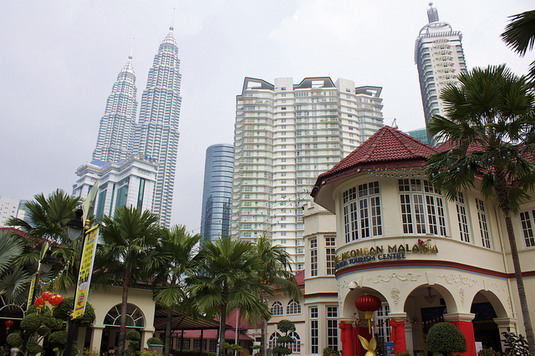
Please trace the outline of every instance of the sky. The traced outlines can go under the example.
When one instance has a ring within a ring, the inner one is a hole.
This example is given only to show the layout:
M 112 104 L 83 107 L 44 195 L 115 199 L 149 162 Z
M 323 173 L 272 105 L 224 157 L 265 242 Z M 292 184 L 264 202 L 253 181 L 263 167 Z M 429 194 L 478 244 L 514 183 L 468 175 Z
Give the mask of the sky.
M 180 137 L 172 219 L 172 224 L 185 224 L 190 231 L 199 232 L 205 152 L 208 146 L 219 143 L 232 143 L 235 117 L 235 96 L 240 94 L 244 77 L 249 76 L 273 82 L 274 78 L 293 77 L 296 84 L 305 77 L 322 76 L 351 79 L 358 85 L 382 86 L 384 124 L 391 125 L 395 118 L 399 129 L 406 131 L 423 127 L 424 123 L 417 71 L 414 61 L 414 44 L 419 31 L 427 22 L 428 1 L 418 0 L 202 0 L 0 0 L 0 196 L 25 199 L 60 188 L 70 193 L 76 180 L 75 169 L 90 161 L 95 146 L 100 119 L 112 87 L 131 50 L 137 78 L 138 102 L 145 87 L 148 71 L 160 44 L 172 23 L 179 48 L 182 79 L 181 95 L 183 99 L 180 121 Z M 462 32 L 465 57 L 469 68 L 506 63 L 515 73 L 525 74 L 535 52 L 521 59 L 503 44 L 499 38 L 510 16 L 533 8 L 532 0 L 436 0 L 434 4 L 442 21 L 449 22 L 454 29 Z

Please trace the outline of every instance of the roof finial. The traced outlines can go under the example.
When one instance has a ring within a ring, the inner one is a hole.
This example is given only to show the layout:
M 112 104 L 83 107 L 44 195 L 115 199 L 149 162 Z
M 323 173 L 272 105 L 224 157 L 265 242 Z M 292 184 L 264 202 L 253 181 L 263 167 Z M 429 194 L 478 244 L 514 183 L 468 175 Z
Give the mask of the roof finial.
M 429 23 L 434 22 L 438 22 L 439 20 L 438 11 L 437 9 L 433 7 L 433 2 L 430 2 L 429 4 L 430 8 L 427 10 L 427 14 Z
M 391 127 L 396 128 L 394 129 L 398 129 L 397 120 L 395 117 L 392 122 Z
M 174 29 L 174 22 L 175 12 L 175 8 L 173 8 L 172 18 L 171 25 L 169 28 L 170 31 L 173 31 Z
M 132 60 L 133 56 L 133 52 L 135 37 L 132 37 L 132 41 L 130 51 L 130 53 L 128 57 L 129 60 Z

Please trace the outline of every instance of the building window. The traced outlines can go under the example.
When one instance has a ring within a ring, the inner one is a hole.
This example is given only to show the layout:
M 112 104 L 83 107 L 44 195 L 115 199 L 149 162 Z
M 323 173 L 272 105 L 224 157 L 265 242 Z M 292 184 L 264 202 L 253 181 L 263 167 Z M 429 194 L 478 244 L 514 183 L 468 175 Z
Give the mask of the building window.
M 325 238 L 326 251 L 325 255 L 326 259 L 327 274 L 333 275 L 335 272 L 335 240 L 336 240 L 335 236 L 329 236 Z
M 287 314 L 300 314 L 301 312 L 301 307 L 300 305 L 297 301 L 293 300 L 292 300 L 288 303 L 287 308 Z
M 278 333 L 275 333 L 271 334 L 269 341 L 269 348 L 273 350 L 274 347 L 279 346 L 283 346 L 289 348 L 292 352 L 293 353 L 300 353 L 301 349 L 300 336 L 294 331 L 288 333 L 288 337 L 290 337 L 293 341 L 289 343 L 283 343 L 279 344 L 278 339 L 282 336 Z
M 389 313 L 389 308 L 387 304 L 383 304 L 376 312 L 376 324 L 375 328 L 378 335 L 378 343 L 384 343 L 390 340 L 390 328 L 388 315 Z
M 284 312 L 282 304 L 279 302 L 277 301 L 273 303 L 271 309 L 271 314 L 274 315 L 283 315 L 283 311 Z
M 327 314 L 327 347 L 330 347 L 335 350 L 338 350 L 338 324 L 337 326 L 338 308 L 335 306 L 327 306 L 326 310 Z
M 310 336 L 311 344 L 310 343 L 311 348 L 310 350 L 311 354 L 318 354 L 319 350 L 319 322 L 318 307 L 310 307 L 309 311 L 310 313 L 310 332 L 311 332 Z
M 491 248 L 490 237 L 488 227 L 488 223 L 485 211 L 484 203 L 481 199 L 476 199 L 476 204 L 478 215 L 479 229 L 480 227 L 480 234 L 482 242 L 482 246 L 487 248 Z
M 533 231 L 533 227 L 535 222 L 535 210 L 528 211 L 522 212 L 521 211 L 520 215 L 522 226 L 526 247 L 535 247 L 535 239 Z
M 343 213 L 345 233 L 345 240 L 348 242 L 362 238 L 382 235 L 382 225 L 380 201 L 380 191 L 378 182 L 371 182 L 349 189 L 343 193 Z
M 444 209 L 443 199 L 439 192 L 426 180 L 414 179 L 399 179 L 398 181 L 400 196 L 400 205 L 401 209 L 403 233 L 410 234 L 428 234 L 440 236 L 446 236 L 446 231 Z
M 313 276 L 317 276 L 318 274 L 318 258 L 317 243 L 317 239 L 315 238 L 310 240 L 310 275 Z
M 274 347 L 277 346 L 277 338 L 281 336 L 280 335 L 279 333 L 272 333 L 269 340 L 269 347 L 272 351 Z
M 456 199 L 456 205 L 457 217 L 459 226 L 460 236 L 461 241 L 470 242 L 470 237 L 468 227 L 468 222 L 464 197 L 463 193 L 458 192 Z

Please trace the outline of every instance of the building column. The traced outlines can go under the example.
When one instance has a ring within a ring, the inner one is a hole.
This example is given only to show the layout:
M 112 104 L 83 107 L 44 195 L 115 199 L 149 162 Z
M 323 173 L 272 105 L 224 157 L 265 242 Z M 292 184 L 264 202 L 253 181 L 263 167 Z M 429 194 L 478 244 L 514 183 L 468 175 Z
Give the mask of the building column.
M 340 336 L 342 347 L 342 356 L 355 356 L 355 347 L 353 337 L 353 328 L 352 323 L 348 322 L 340 321 L 338 325 L 341 331 Z
M 394 353 L 402 353 L 406 352 L 407 348 L 406 343 L 405 324 L 405 320 L 407 316 L 403 311 L 402 313 L 391 313 L 388 315 L 390 319 L 390 326 L 392 327 L 391 334 L 391 341 L 394 342 Z
M 148 329 L 146 327 L 143 331 L 143 335 L 142 342 L 143 348 L 148 348 L 147 340 L 152 337 L 153 337 L 155 331 L 156 330 L 152 328 Z
M 464 356 L 476 356 L 475 338 L 473 325 L 472 321 L 476 314 L 468 313 L 450 313 L 448 314 L 444 314 L 444 319 L 449 322 L 456 326 L 461 332 L 464 336 L 466 341 L 466 352 L 462 353 L 459 353 L 459 355 Z
M 90 349 L 94 350 L 100 353 L 102 339 L 103 329 L 104 331 L 104 326 L 92 326 L 92 331 L 91 338 Z
M 500 337 L 500 341 L 502 348 L 502 350 L 505 350 L 505 346 L 503 342 L 503 337 L 502 333 L 505 332 L 512 332 L 516 333 L 516 320 L 512 318 L 504 317 L 500 318 L 495 318 L 493 319 L 496 324 L 497 324 L 499 332 Z

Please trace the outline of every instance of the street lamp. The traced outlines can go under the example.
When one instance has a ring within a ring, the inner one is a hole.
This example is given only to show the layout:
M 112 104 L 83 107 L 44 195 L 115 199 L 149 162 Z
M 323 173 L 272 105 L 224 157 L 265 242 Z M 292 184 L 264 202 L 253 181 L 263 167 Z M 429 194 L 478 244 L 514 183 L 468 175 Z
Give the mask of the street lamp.
M 68 235 L 69 239 L 74 240 L 82 236 L 82 235 L 84 228 L 84 223 L 82 220 L 83 214 L 83 210 L 78 208 L 75 212 L 75 217 L 68 222 L 66 223 Z

